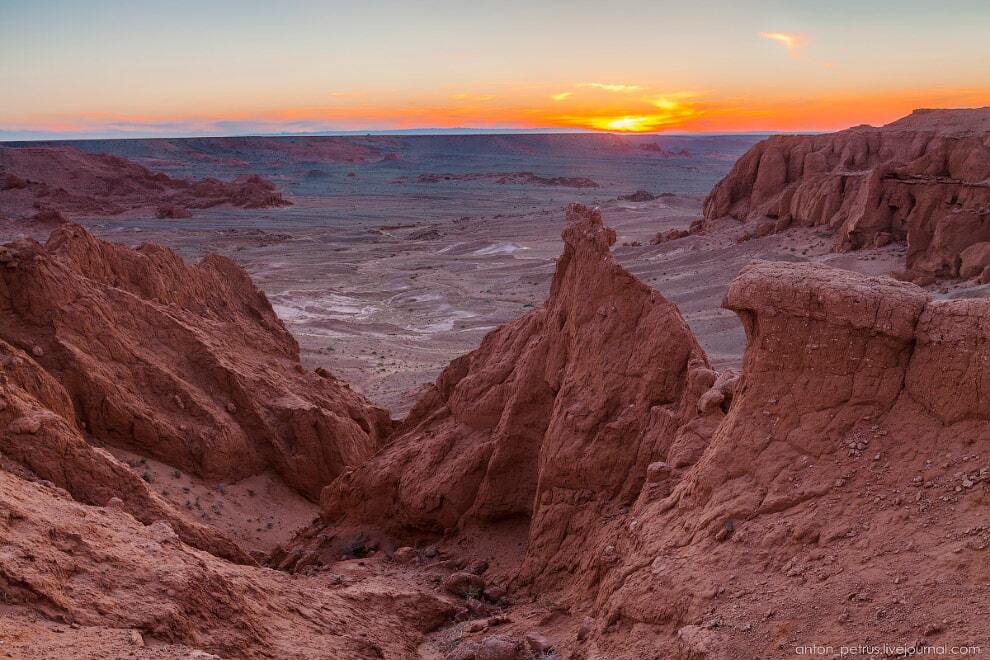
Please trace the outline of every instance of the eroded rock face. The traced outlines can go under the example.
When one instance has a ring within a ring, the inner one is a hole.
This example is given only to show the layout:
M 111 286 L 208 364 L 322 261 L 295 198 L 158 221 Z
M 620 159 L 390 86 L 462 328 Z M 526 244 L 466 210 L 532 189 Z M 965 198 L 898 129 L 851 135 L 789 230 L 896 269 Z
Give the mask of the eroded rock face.
M 34 357 L 0 340 L 0 469 L 47 481 L 62 489 L 77 501 L 101 507 L 116 499 L 121 508 L 146 525 L 165 520 L 184 543 L 235 562 L 248 564 L 254 561 L 229 539 L 208 527 L 192 521 L 176 511 L 135 473 L 105 450 L 88 444 L 77 426 L 70 396 L 60 384 L 37 364 Z
M 402 429 L 372 461 L 342 476 L 322 495 L 325 519 L 339 525 L 373 525 L 396 532 L 441 531 L 472 523 L 514 519 L 529 520 L 530 577 L 547 576 L 574 560 L 581 527 L 632 502 L 645 481 L 648 465 L 675 451 L 689 463 L 698 457 L 689 422 L 698 416 L 696 400 L 714 382 L 706 358 L 675 306 L 620 267 L 609 253 L 616 234 L 603 225 L 599 212 L 576 204 L 568 209 L 568 224 L 563 233 L 565 244 L 546 305 L 488 335 L 478 350 L 454 361 L 414 408 Z M 711 374 L 711 382 L 696 378 L 697 373 Z
M 986 601 L 987 504 L 990 463 L 990 300 L 935 301 L 917 286 L 808 264 L 755 262 L 738 274 L 723 302 L 741 317 L 748 339 L 741 373 L 714 371 L 675 307 L 616 264 L 609 251 L 616 237 L 594 209 L 573 205 L 564 234 L 565 245 L 546 305 L 488 335 L 478 350 L 451 363 L 397 431 L 385 440 L 391 421 L 332 379 L 300 374 L 296 345 L 239 267 L 217 256 L 190 267 L 162 247 L 130 249 L 99 242 L 79 227 L 62 227 L 45 246 L 23 241 L 0 248 L 0 587 L 7 602 L 65 622 L 138 629 L 151 637 L 238 657 L 413 657 L 423 634 L 458 612 L 461 595 L 503 602 L 504 588 L 554 600 L 554 615 L 578 630 L 556 651 L 617 657 L 790 657 L 795 638 L 839 645 L 853 638 L 985 640 L 986 620 L 971 604 Z M 396 570 L 345 584 L 226 562 L 217 556 L 250 563 L 230 541 L 174 512 L 112 456 L 86 442 L 92 438 L 119 443 L 200 473 L 230 478 L 269 466 L 310 495 L 339 472 L 322 494 L 323 522 L 275 559 L 283 568 L 323 569 L 322 543 L 357 527 L 362 555 L 377 533 L 411 540 L 430 534 L 456 546 L 473 538 L 497 545 L 506 526 L 522 530 L 493 566 L 475 562 L 441 581 L 449 595 L 407 579 L 417 550 L 396 552 Z M 456 647 L 466 657 L 520 653 L 522 638 L 500 632 Z
M 701 657 L 771 657 L 789 650 L 772 639 L 775 630 L 791 629 L 820 640 L 865 636 L 876 623 L 849 614 L 868 602 L 883 608 L 882 628 L 906 639 L 980 590 L 965 574 L 975 568 L 990 536 L 974 532 L 990 466 L 990 402 L 986 396 L 990 347 L 985 340 L 990 320 L 990 300 L 932 301 L 924 291 L 912 285 L 804 264 L 756 262 L 740 273 L 726 294 L 725 305 L 739 313 L 747 330 L 747 349 L 730 410 L 712 434 L 701 458 L 668 490 L 644 490 L 621 524 L 604 527 L 599 546 L 610 542 L 614 551 L 596 589 L 580 597 L 596 599 L 599 615 L 618 629 L 636 624 L 657 637 L 641 647 Z M 956 635 L 977 638 L 985 632 L 977 617 L 960 621 Z M 917 557 L 959 553 L 956 562 L 920 563 Z M 923 602 L 935 612 L 919 617 L 911 604 Z M 950 533 L 934 536 L 928 530 L 935 519 Z M 925 585 L 942 584 L 939 597 L 933 600 Z M 603 644 L 627 648 L 618 634 Z
M 512 580 L 514 589 L 546 596 L 589 621 L 573 644 L 613 657 L 778 657 L 794 637 L 833 641 L 875 634 L 878 624 L 892 639 L 941 634 L 932 624 L 981 596 L 982 555 L 990 541 L 981 513 L 990 474 L 989 300 L 935 301 L 916 285 L 808 264 L 755 262 L 738 274 L 723 303 L 739 314 L 748 335 L 742 373 L 715 374 L 673 307 L 619 268 L 607 253 L 612 236 L 592 210 L 575 207 L 565 234 L 565 249 L 546 306 L 490 334 L 479 350 L 452 363 L 386 450 L 326 488 L 323 500 L 326 531 L 355 526 L 406 537 L 444 530 L 453 543 L 494 533 L 506 519 L 525 522 L 526 536 Z M 953 635 L 976 640 L 986 632 L 981 616 L 955 618 Z M 932 603 L 932 584 L 941 585 L 938 601 Z
M 0 277 L 0 338 L 28 354 L 65 388 L 74 410 L 60 412 L 70 422 L 103 442 L 129 448 L 208 479 L 233 480 L 272 468 L 290 485 L 312 498 L 348 465 L 357 465 L 374 452 L 390 429 L 390 417 L 337 381 L 303 372 L 296 343 L 247 276 L 233 261 L 213 255 L 191 267 L 166 248 L 147 244 L 136 250 L 98 241 L 79 226 L 65 225 L 53 233 L 45 246 L 27 240 L 2 246 Z
M 399 578 L 374 578 L 333 590 L 318 578 L 291 577 L 271 570 L 233 564 L 185 545 L 165 520 L 145 527 L 123 510 L 82 505 L 50 486 L 29 482 L 0 469 L 0 538 L 4 542 L 0 560 L 0 585 L 6 607 L 30 607 L 51 620 L 66 624 L 131 629 L 162 642 L 177 642 L 224 657 L 253 658 L 327 657 L 348 658 L 414 657 L 421 635 L 445 620 L 453 612 L 451 604 Z
M 960 255 L 967 247 L 990 239 L 990 108 L 975 110 L 924 110 L 881 128 L 858 127 L 828 135 L 772 137 L 754 146 L 739 159 L 727 177 L 717 184 L 705 202 L 705 225 L 714 227 L 726 216 L 768 231 L 779 231 L 792 225 L 825 227 L 834 233 L 834 248 L 841 251 L 881 246 L 892 241 L 907 241 L 906 267 L 911 273 L 950 277 L 960 277 Z

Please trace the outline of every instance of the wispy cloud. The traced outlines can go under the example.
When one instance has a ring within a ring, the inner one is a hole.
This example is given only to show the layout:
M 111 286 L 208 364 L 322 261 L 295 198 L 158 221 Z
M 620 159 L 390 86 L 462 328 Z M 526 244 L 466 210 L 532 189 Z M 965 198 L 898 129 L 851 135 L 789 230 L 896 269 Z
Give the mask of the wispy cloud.
M 789 54 L 793 57 L 798 56 L 800 46 L 804 44 L 804 38 L 799 35 L 794 33 L 776 32 L 759 32 L 760 37 L 776 42 L 786 47 Z
M 611 92 L 622 93 L 628 93 L 640 91 L 644 88 L 639 85 L 599 83 L 600 82 L 591 82 L 587 83 L 580 83 L 578 87 L 595 88 Z
M 572 96 L 573 96 L 573 92 L 562 92 L 560 93 L 552 94 L 550 98 L 554 101 L 558 102 L 563 101 Z

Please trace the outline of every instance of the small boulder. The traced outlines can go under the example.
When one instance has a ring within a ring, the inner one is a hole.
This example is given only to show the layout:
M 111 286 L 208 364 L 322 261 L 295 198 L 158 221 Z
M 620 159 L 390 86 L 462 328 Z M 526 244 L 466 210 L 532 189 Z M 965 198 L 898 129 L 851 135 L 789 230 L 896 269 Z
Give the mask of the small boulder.
M 507 593 L 504 588 L 496 586 L 490 586 L 485 588 L 483 595 L 490 601 L 494 603 L 498 603 L 504 599 Z
M 478 656 L 478 652 L 480 648 L 480 644 L 476 642 L 465 642 L 460 644 L 453 650 L 445 656 L 445 660 L 477 660 Z
M 399 563 L 411 563 L 417 559 L 417 554 L 414 548 L 408 546 L 404 546 L 397 549 L 393 554 L 393 560 Z
M 493 636 L 485 639 L 481 644 L 476 655 L 477 660 L 520 660 L 524 657 L 523 653 L 522 644 L 517 640 L 504 636 Z
M 525 634 L 525 640 L 528 647 L 533 654 L 541 657 L 551 650 L 552 646 L 545 636 L 540 632 L 536 630 L 531 630 Z
M 481 632 L 487 629 L 489 624 L 484 620 L 473 620 L 465 623 L 463 629 L 463 631 L 470 634 L 475 633 Z
M 578 641 L 584 641 L 589 637 L 594 628 L 594 619 L 590 617 L 585 617 L 580 626 L 577 633 L 577 637 Z
M 969 279 L 979 276 L 988 267 L 990 267 L 990 242 L 979 242 L 968 247 L 960 253 L 960 277 L 964 279 Z
M 475 575 L 482 575 L 487 570 L 489 565 L 487 561 L 481 560 L 475 560 L 470 563 L 465 569 L 466 571 Z
M 485 584 L 484 579 L 477 575 L 464 571 L 459 571 L 447 576 L 443 581 L 443 588 L 449 593 L 460 596 L 478 595 L 484 590 Z
M 129 634 L 129 640 L 132 645 L 138 647 L 144 647 L 145 643 L 143 637 L 139 631 L 132 629 Z

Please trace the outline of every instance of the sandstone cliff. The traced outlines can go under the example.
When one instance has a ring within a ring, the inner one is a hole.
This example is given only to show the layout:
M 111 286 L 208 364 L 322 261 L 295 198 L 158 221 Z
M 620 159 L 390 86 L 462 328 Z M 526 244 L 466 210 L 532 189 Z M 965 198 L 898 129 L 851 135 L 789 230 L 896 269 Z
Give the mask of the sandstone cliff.
M 572 205 L 564 235 L 565 244 L 546 305 L 488 335 L 478 350 L 454 361 L 412 411 L 403 429 L 373 461 L 346 474 L 322 495 L 327 519 L 374 523 L 394 529 L 444 530 L 470 521 L 533 517 L 535 500 L 555 512 L 545 525 L 554 528 L 570 515 L 593 516 L 631 501 L 642 485 L 647 464 L 666 454 L 674 441 L 674 431 L 693 414 L 683 403 L 690 384 L 688 365 L 705 366 L 703 353 L 675 307 L 616 264 L 608 250 L 616 235 L 602 224 L 599 211 Z M 558 552 L 549 539 L 547 554 Z
M 312 498 L 348 465 L 358 465 L 376 450 L 391 427 L 389 416 L 337 381 L 305 372 L 299 363 L 297 344 L 243 270 L 229 260 L 212 254 L 193 267 L 165 248 L 147 244 L 137 250 L 98 241 L 79 226 L 66 225 L 52 233 L 46 246 L 27 240 L 0 247 L 0 339 L 23 351 L 61 384 L 71 401 L 71 411 L 61 403 L 58 410 L 71 424 L 103 443 L 129 448 L 205 478 L 233 480 L 272 468 L 290 485 Z
M 572 206 L 562 255 L 546 307 L 489 334 L 479 350 L 454 362 L 416 407 L 400 433 L 368 463 L 342 476 L 323 492 L 324 526 L 310 531 L 277 560 L 288 569 L 329 560 L 337 535 L 356 529 L 409 543 L 441 535 L 455 547 L 495 538 L 516 557 L 503 582 L 515 591 L 552 599 L 569 617 L 587 617 L 583 631 L 563 647 L 613 657 L 791 657 L 798 640 L 938 638 L 951 620 L 953 639 L 972 642 L 987 632 L 980 616 L 956 614 L 986 589 L 977 579 L 990 537 L 979 511 L 987 498 L 990 445 L 989 301 L 935 302 L 917 286 L 808 264 L 756 262 L 741 273 L 727 292 L 724 305 L 740 314 L 748 339 L 741 377 L 713 371 L 674 307 L 617 266 L 607 251 L 613 236 L 594 211 Z M 502 536 L 507 520 L 523 530 L 518 550 Z M 937 583 L 940 597 L 933 603 L 928 590 Z
M 191 521 L 173 509 L 134 472 L 103 449 L 89 444 L 76 424 L 71 398 L 64 388 L 29 355 L 0 340 L 0 468 L 25 477 L 43 480 L 80 502 L 96 506 L 111 505 L 125 511 L 146 524 L 161 520 L 168 522 L 182 540 L 192 546 L 239 563 L 254 563 L 249 557 L 229 539 L 209 528 Z
M 544 306 L 488 335 L 479 349 L 453 362 L 392 435 L 388 418 L 335 381 L 301 373 L 295 343 L 241 269 L 217 256 L 190 267 L 162 247 L 130 249 L 99 242 L 79 227 L 63 226 L 44 246 L 25 241 L 3 247 L 0 272 L 0 587 L 6 607 L 26 607 L 56 621 L 103 629 L 137 628 L 158 640 L 240 657 L 416 657 L 423 634 L 448 621 L 481 618 L 443 632 L 450 659 L 533 657 L 510 639 L 538 620 L 560 656 L 623 658 L 787 658 L 803 643 L 902 642 L 986 643 L 990 476 L 990 300 L 936 301 L 915 285 L 807 264 L 755 262 L 736 276 L 723 302 L 741 318 L 748 338 L 741 373 L 715 373 L 675 306 L 620 267 L 609 252 L 615 237 L 596 210 L 572 205 L 549 298 Z M 271 468 L 312 497 L 324 483 L 321 520 L 271 563 L 296 575 L 223 561 L 218 555 L 250 563 L 220 534 L 183 519 L 95 443 L 123 445 L 218 479 Z M 326 573 L 354 555 L 416 543 L 369 567 L 357 559 L 358 580 Z M 497 555 L 494 565 L 446 575 L 442 596 L 435 586 L 467 547 Z M 422 575 L 402 562 L 437 557 Z M 503 632 L 482 644 L 472 636 L 491 625 Z M 489 616 L 507 606 L 523 614 Z M 549 647 L 536 636 L 528 649 Z
M 879 128 L 863 126 L 828 135 L 774 136 L 757 144 L 739 159 L 727 177 L 717 184 L 706 200 L 704 210 L 706 226 L 713 228 L 725 217 L 753 225 L 759 235 L 793 226 L 820 226 L 834 233 L 834 249 L 844 251 L 884 245 L 892 241 L 907 241 L 906 269 L 915 276 L 959 277 L 962 252 L 972 245 L 990 241 L 990 108 L 972 110 L 918 110 L 911 116 Z

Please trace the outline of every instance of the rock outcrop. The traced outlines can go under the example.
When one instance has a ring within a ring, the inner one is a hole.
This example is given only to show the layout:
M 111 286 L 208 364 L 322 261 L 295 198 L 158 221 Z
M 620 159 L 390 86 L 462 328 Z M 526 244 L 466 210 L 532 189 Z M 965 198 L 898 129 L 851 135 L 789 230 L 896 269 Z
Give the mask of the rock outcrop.
M 227 258 L 211 255 L 191 267 L 168 249 L 148 244 L 135 250 L 97 240 L 80 226 L 66 225 L 52 233 L 46 245 L 26 240 L 0 247 L 0 338 L 28 355 L 65 388 L 72 405 L 71 412 L 61 402 L 56 413 L 100 442 L 131 449 L 210 480 L 234 480 L 272 468 L 287 483 L 312 499 L 346 467 L 358 464 L 375 452 L 391 428 L 388 415 L 333 379 L 305 372 L 299 363 L 298 346 L 243 270 Z
M 990 398 L 986 397 L 990 347 L 984 340 L 990 320 L 990 300 L 935 301 L 915 286 L 812 265 L 757 262 L 742 272 L 728 289 L 724 304 L 741 315 L 748 336 L 742 372 L 728 413 L 711 437 L 701 459 L 668 490 L 654 493 L 645 488 L 623 523 L 608 530 L 607 540 L 620 558 L 604 575 L 596 592 L 601 632 L 637 628 L 642 649 L 676 649 L 687 657 L 791 657 L 804 638 L 832 644 L 878 635 L 910 641 L 943 637 L 945 618 L 986 589 L 966 575 L 984 561 L 990 532 L 978 519 L 987 495 L 990 442 Z M 951 637 L 971 644 L 988 632 L 979 615 L 954 618 Z M 628 650 L 628 642 L 615 635 L 604 644 Z M 929 592 L 938 583 L 938 598 Z
M 60 635 L 67 638 L 86 630 L 129 630 L 137 643 L 124 653 L 100 653 L 101 642 L 73 650 L 71 657 L 184 657 L 291 658 L 413 658 L 423 633 L 445 621 L 453 609 L 450 603 L 401 578 L 381 577 L 329 588 L 324 578 L 285 575 L 271 570 L 233 564 L 185 545 L 165 520 L 144 526 L 122 510 L 81 505 L 50 485 L 31 483 L 0 469 L 0 540 L 0 591 L 3 595 L 5 649 L 14 650 L 5 621 L 16 608 L 27 608 L 61 625 Z M 161 643 L 180 643 L 189 648 L 186 654 L 144 655 L 142 635 Z M 37 644 L 29 640 L 25 656 L 40 657 Z
M 53 377 L 39 366 L 34 357 L 0 340 L 0 468 L 28 478 L 45 481 L 62 490 L 80 502 L 96 506 L 113 505 L 147 525 L 161 520 L 168 523 L 185 543 L 238 563 L 253 563 L 252 559 L 230 540 L 209 528 L 189 520 L 171 507 L 134 472 L 104 449 L 89 444 L 76 424 L 71 397 Z
M 373 524 L 396 531 L 440 531 L 477 521 L 539 518 L 532 527 L 547 538 L 531 538 L 531 549 L 542 543 L 546 559 L 558 552 L 568 517 L 594 518 L 631 501 L 642 485 L 648 464 L 666 454 L 675 440 L 674 433 L 694 412 L 684 401 L 692 385 L 688 366 L 707 367 L 701 350 L 675 307 L 616 264 L 608 250 L 616 235 L 602 224 L 599 211 L 576 205 L 569 208 L 564 248 L 546 305 L 488 335 L 479 349 L 453 362 L 413 409 L 403 428 L 374 460 L 342 476 L 322 495 L 326 520 L 340 525 Z
M 893 241 L 907 241 L 906 269 L 915 276 L 960 277 L 961 253 L 973 244 L 990 241 L 990 108 L 971 110 L 919 110 L 910 116 L 879 128 L 863 126 L 828 135 L 774 136 L 755 145 L 739 159 L 727 177 L 717 184 L 704 203 L 706 227 L 717 227 L 725 217 L 756 226 L 759 235 L 793 226 L 822 227 L 834 233 L 834 249 L 842 251 L 881 246 Z
M 0 212 L 13 219 L 25 219 L 54 214 L 68 215 L 116 215 L 129 210 L 151 207 L 159 209 L 158 217 L 181 218 L 190 216 L 187 209 L 206 208 L 223 205 L 247 208 L 279 207 L 290 204 L 277 190 L 274 184 L 256 175 L 241 177 L 230 181 L 208 178 L 197 180 L 174 178 L 118 156 L 86 153 L 72 147 L 61 145 L 42 147 L 0 147 Z M 161 208 L 169 211 L 162 215 Z
M 953 639 L 974 643 L 988 632 L 981 615 L 957 615 L 986 594 L 978 573 L 990 540 L 981 512 L 990 479 L 990 344 L 990 301 L 936 301 L 915 285 L 808 264 L 756 262 L 739 274 L 726 293 L 725 306 L 739 313 L 748 337 L 742 372 L 715 374 L 675 308 L 615 264 L 607 250 L 614 237 L 593 210 L 571 207 L 564 248 L 546 306 L 488 335 L 479 350 L 453 362 L 414 409 L 404 427 L 378 455 L 328 486 L 323 495 L 323 526 L 301 536 L 296 547 L 278 557 L 283 567 L 304 566 L 331 551 L 334 535 L 355 530 L 412 540 L 443 537 L 455 547 L 480 538 L 499 538 L 502 552 L 513 552 L 502 535 L 508 521 L 523 529 L 509 581 L 514 589 L 554 600 L 558 609 L 584 619 L 574 645 L 610 657 L 790 657 L 802 639 L 833 643 L 874 636 L 907 640 L 940 637 L 951 619 Z M 931 585 L 939 585 L 939 599 L 932 603 Z
M 152 245 L 134 250 L 97 241 L 80 227 L 64 226 L 44 246 L 28 241 L 3 246 L 0 255 L 0 586 L 5 608 L 26 608 L 67 624 L 137 629 L 157 640 L 236 657 L 416 657 L 423 634 L 455 616 L 475 619 L 446 638 L 451 658 L 517 657 L 553 649 L 576 657 L 793 658 L 805 644 L 942 643 L 968 647 L 985 645 L 990 454 L 990 300 L 936 300 L 913 284 L 807 264 L 753 262 L 732 281 L 723 304 L 740 315 L 748 340 L 741 371 L 715 372 L 676 307 L 618 265 L 609 251 L 616 237 L 593 208 L 569 207 L 563 247 L 546 305 L 488 334 L 479 349 L 454 361 L 390 436 L 391 420 L 335 380 L 301 373 L 296 345 L 241 269 L 217 256 L 190 267 L 169 251 Z M 215 479 L 270 468 L 311 497 L 322 485 L 322 519 L 270 562 L 296 575 L 252 566 L 226 538 L 181 517 L 96 443 L 123 445 Z M 513 619 L 494 612 L 520 597 L 548 605 L 542 632 L 519 630 Z M 358 580 L 327 580 L 327 565 L 398 545 L 389 564 L 355 561 Z M 474 546 L 493 553 L 493 562 L 449 559 L 448 549 Z M 433 559 L 429 579 L 412 577 L 423 559 Z

